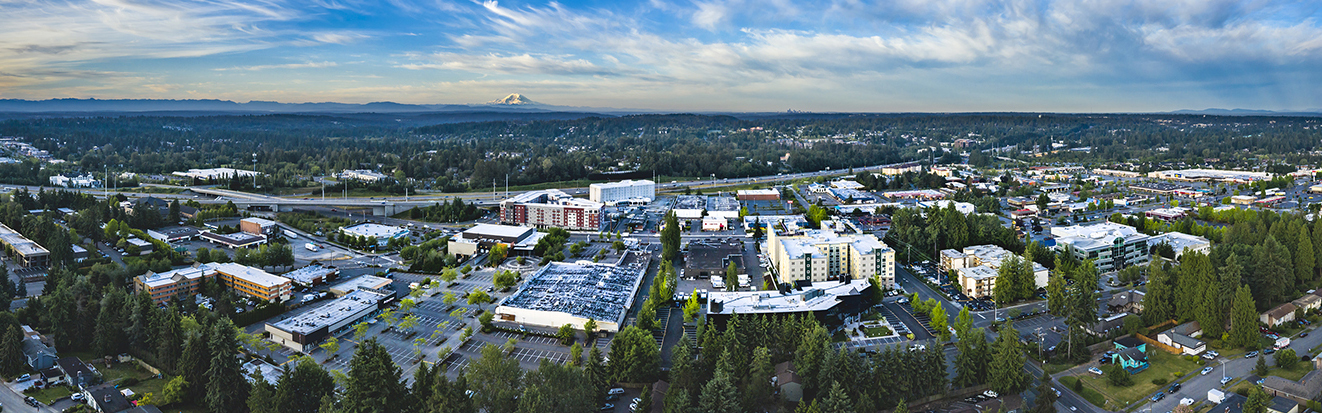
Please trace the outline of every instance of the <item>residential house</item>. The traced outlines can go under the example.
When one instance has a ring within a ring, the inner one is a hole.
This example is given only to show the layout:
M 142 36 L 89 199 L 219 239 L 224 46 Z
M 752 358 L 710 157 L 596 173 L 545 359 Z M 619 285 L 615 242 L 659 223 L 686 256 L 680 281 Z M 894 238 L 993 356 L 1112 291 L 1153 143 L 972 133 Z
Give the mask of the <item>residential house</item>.
M 127 411 L 134 407 L 120 391 L 112 384 L 107 383 L 84 388 L 82 392 L 86 398 L 88 405 L 98 412 L 105 413 L 119 413 Z
M 1136 290 L 1130 290 L 1112 295 L 1108 302 L 1108 310 L 1114 313 L 1125 312 L 1140 314 L 1143 309 L 1143 300 L 1146 293 Z
M 1315 310 L 1322 306 L 1322 296 L 1318 296 L 1319 291 L 1314 291 L 1290 302 L 1297 307 L 1308 311 Z
M 1084 330 L 1088 333 L 1093 335 L 1106 337 L 1111 332 L 1122 327 L 1123 325 L 1123 318 L 1131 314 L 1128 313 L 1120 313 L 1105 318 L 1090 325 L 1085 325 Z
M 1225 393 L 1219 402 L 1212 401 L 1219 404 L 1217 404 L 1205 413 L 1243 413 L 1243 406 L 1247 400 L 1247 397 L 1234 393 Z
M 1177 348 L 1184 354 L 1194 355 L 1199 354 L 1206 350 L 1206 346 L 1204 342 L 1194 337 L 1201 335 L 1201 329 L 1196 321 L 1192 321 L 1162 332 L 1157 335 L 1157 341 L 1164 344 Z
M 1112 363 L 1122 366 L 1132 373 L 1136 373 L 1147 368 L 1148 364 L 1146 353 L 1146 343 L 1132 336 L 1124 336 L 1113 341 L 1116 351 L 1112 358 Z
M 64 381 L 75 387 L 81 388 L 90 385 L 98 380 L 96 372 L 77 357 L 65 357 L 57 359 L 56 363 L 63 377 Z
M 792 362 L 786 361 L 775 366 L 776 375 L 773 379 L 773 383 L 777 388 L 782 398 L 788 402 L 796 403 L 802 400 L 803 394 L 803 388 L 801 379 L 796 373 Z
M 1260 322 L 1274 327 L 1283 323 L 1295 320 L 1294 319 L 1294 312 L 1298 307 L 1291 303 L 1284 303 L 1260 315 Z
M 33 339 L 29 338 L 22 341 L 22 349 L 28 366 L 37 371 L 48 369 L 55 366 L 58 359 L 56 351 L 38 339 Z
M 1267 408 L 1267 413 L 1300 413 L 1300 403 L 1285 397 L 1278 396 L 1274 396 L 1270 404 Z
M 1263 390 L 1269 395 L 1289 398 L 1299 402 L 1306 402 L 1322 394 L 1322 369 L 1322 361 L 1314 357 L 1313 362 L 1316 369 L 1307 373 L 1298 381 L 1294 381 L 1275 376 L 1269 376 L 1263 379 Z

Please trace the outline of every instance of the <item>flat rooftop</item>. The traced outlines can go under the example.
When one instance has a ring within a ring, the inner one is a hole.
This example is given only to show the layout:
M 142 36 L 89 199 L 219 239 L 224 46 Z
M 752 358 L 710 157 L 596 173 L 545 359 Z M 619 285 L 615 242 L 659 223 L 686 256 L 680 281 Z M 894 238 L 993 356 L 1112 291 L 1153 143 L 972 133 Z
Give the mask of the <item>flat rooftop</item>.
M 284 331 L 306 335 L 318 330 L 343 321 L 348 317 L 354 316 L 364 310 L 378 306 L 380 302 L 386 299 L 388 295 L 366 290 L 356 290 L 312 310 L 270 325 Z
M 272 274 L 260 269 L 234 263 L 209 263 L 218 272 L 242 279 L 266 288 L 270 288 L 289 283 L 290 279 Z
M 461 233 L 461 238 L 468 239 L 497 238 L 506 238 L 521 239 L 537 231 L 528 227 L 487 224 L 479 224 Z
M 224 234 L 212 232 L 206 232 L 201 234 L 206 237 L 222 239 L 240 245 L 261 240 L 265 238 L 264 236 L 243 232 L 239 232 L 228 234 Z
M 732 255 L 736 255 L 742 258 L 744 244 L 741 237 L 732 242 L 708 239 L 693 241 L 688 244 L 688 251 L 685 257 L 685 265 L 688 268 L 709 269 L 726 268 L 726 259 Z M 742 259 L 733 260 L 737 268 L 743 268 Z
M 0 224 L 0 241 L 8 245 L 12 248 L 19 254 L 24 256 L 45 255 L 49 255 L 49 250 L 32 241 L 21 234 L 7 226 Z
M 818 245 L 827 244 L 836 244 L 847 243 L 861 254 L 869 254 L 876 250 L 890 249 L 887 245 L 877 240 L 875 236 L 869 235 L 838 235 L 834 231 L 824 230 L 807 230 L 796 236 L 786 236 L 777 238 L 789 257 L 798 258 L 805 255 L 820 256 L 826 256 L 818 249 Z
M 607 188 L 627 187 L 645 185 L 654 185 L 654 182 L 650 180 L 622 180 L 622 181 L 603 183 L 598 183 L 590 184 L 590 187 Z
M 681 195 L 676 197 L 673 209 L 684 210 L 697 210 L 704 209 L 706 201 L 705 197 L 696 195 Z
M 839 302 L 839 297 L 845 296 L 858 295 L 870 286 L 869 280 L 854 280 L 846 284 L 838 281 L 816 282 L 811 287 L 785 294 L 775 291 L 710 292 L 708 300 L 708 314 L 782 313 L 794 313 L 824 311 L 835 307 Z
M 374 290 L 382 288 L 387 285 L 391 284 L 391 280 L 386 278 L 372 275 L 362 275 L 333 285 L 328 289 L 343 292 L 349 292 L 362 289 Z
M 379 239 L 385 239 L 397 237 L 403 233 L 408 233 L 407 229 L 401 227 L 385 225 L 373 223 L 363 223 L 341 229 L 344 231 L 356 235 L 366 237 L 373 237 Z
M 265 219 L 262 218 L 250 217 L 241 219 L 241 222 L 248 222 L 255 223 L 263 227 L 270 226 L 274 226 L 278 224 L 274 221 Z
M 610 264 L 581 261 L 574 263 L 553 262 L 537 271 L 525 281 L 518 291 L 501 302 L 499 306 L 541 311 L 565 313 L 577 317 L 621 323 L 646 270 L 651 254 L 628 250 L 618 263 Z
M 291 271 L 281 276 L 302 284 L 312 284 L 314 279 L 319 277 L 323 279 L 337 271 L 335 268 L 325 266 L 319 265 L 311 265 Z
M 707 198 L 706 209 L 710 211 L 737 211 L 740 209 L 740 205 L 736 197 L 730 196 L 711 196 Z
M 1150 238 L 1146 235 L 1138 232 L 1135 228 L 1125 225 L 1109 222 L 1102 222 L 1093 224 L 1051 228 L 1051 234 L 1057 238 L 1058 245 L 1063 244 L 1069 244 L 1081 249 L 1086 250 L 1112 245 L 1118 240 L 1126 243 Z

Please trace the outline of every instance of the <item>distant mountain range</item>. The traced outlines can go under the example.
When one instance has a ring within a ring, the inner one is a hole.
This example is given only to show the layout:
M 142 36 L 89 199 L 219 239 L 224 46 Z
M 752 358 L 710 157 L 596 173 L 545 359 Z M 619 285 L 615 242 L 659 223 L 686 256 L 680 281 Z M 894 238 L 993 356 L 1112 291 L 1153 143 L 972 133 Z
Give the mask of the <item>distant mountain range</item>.
M 362 104 L 330 102 L 286 103 L 267 101 L 252 101 L 241 103 L 228 100 L 202 99 L 177 100 L 169 99 L 83 99 L 71 98 L 42 100 L 0 99 L 0 112 L 17 113 L 112 112 L 192 112 L 267 113 L 409 113 L 432 112 L 515 112 L 522 113 L 547 112 L 655 113 L 655 111 L 635 109 L 597 108 L 550 105 L 535 102 L 520 94 L 515 93 L 483 104 L 406 104 L 391 102 L 374 102 Z
M 1316 116 L 1322 113 L 1322 108 L 1308 109 L 1300 111 L 1278 111 L 1247 109 L 1231 109 L 1210 108 L 1201 110 L 1194 110 L 1188 109 L 1166 112 L 1172 114 L 1195 114 L 1206 115 L 1229 116 Z

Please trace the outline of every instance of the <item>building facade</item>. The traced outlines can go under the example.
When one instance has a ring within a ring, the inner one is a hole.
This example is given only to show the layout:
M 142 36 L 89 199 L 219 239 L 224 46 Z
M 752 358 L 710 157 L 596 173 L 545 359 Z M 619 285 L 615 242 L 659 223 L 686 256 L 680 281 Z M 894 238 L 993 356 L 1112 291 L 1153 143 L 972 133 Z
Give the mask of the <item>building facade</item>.
M 527 192 L 501 202 L 500 215 L 502 224 L 528 226 L 539 228 L 555 227 L 570 230 L 600 231 L 604 228 L 603 213 L 603 204 L 588 200 L 576 199 L 558 190 L 548 190 Z
M 594 202 L 606 204 L 614 204 L 624 201 L 642 203 L 649 203 L 656 197 L 655 184 L 652 180 L 623 180 L 623 181 L 604 183 L 597 183 L 589 185 L 589 199 Z
M 50 252 L 45 248 L 4 224 L 0 224 L 0 245 L 2 245 L 6 253 L 11 256 L 15 263 L 23 267 L 43 267 L 48 264 Z
M 956 271 L 957 281 L 964 293 L 970 297 L 991 297 L 993 293 L 1001 264 L 1003 260 L 1015 254 L 998 246 L 990 245 L 968 246 L 961 251 L 950 249 L 940 251 L 940 261 L 937 266 L 944 271 Z M 1047 285 L 1049 274 L 1049 270 L 1039 263 L 1031 263 L 1035 288 L 1041 288 Z
M 288 300 L 291 296 L 292 284 L 290 279 L 274 275 L 253 267 L 232 263 L 211 263 L 220 279 L 236 291 L 244 295 L 271 302 Z
M 1057 251 L 1069 253 L 1079 260 L 1093 260 L 1098 271 L 1103 274 L 1118 271 L 1131 266 L 1146 264 L 1150 258 L 1149 245 L 1150 237 L 1129 226 L 1110 222 L 1103 222 L 1094 224 L 1051 228 L 1051 232 L 1058 242 L 1055 247 Z
M 211 264 L 194 264 L 193 266 L 160 273 L 149 272 L 143 275 L 134 278 L 135 292 L 147 292 L 156 304 L 161 304 L 167 302 L 176 296 L 187 297 L 195 295 L 200 291 L 202 280 L 206 278 L 212 278 L 217 274 Z
M 895 284 L 895 251 L 871 234 L 853 235 L 841 235 L 829 230 L 808 230 L 793 234 L 780 234 L 772 230 L 768 236 L 769 259 L 777 272 L 779 282 L 792 284 L 803 281 L 820 282 L 831 280 L 852 279 L 856 280 L 877 278 L 881 283 L 880 288 L 893 288 Z

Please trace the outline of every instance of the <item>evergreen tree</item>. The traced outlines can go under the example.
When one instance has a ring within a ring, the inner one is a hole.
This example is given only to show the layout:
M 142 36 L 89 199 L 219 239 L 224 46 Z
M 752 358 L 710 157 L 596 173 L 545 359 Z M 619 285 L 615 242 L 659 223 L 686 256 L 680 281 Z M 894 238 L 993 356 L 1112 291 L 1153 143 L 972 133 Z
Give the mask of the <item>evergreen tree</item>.
M 628 326 L 618 332 L 611 344 L 609 369 L 615 381 L 630 382 L 648 382 L 654 379 L 659 371 L 660 361 L 659 349 L 651 333 L 634 326 Z
M 1294 257 L 1295 259 L 1294 265 L 1296 286 L 1305 287 L 1311 287 L 1315 285 L 1315 270 L 1316 258 L 1314 255 L 1314 246 L 1307 228 L 1301 225 L 1298 229 L 1296 245 Z
M 201 400 L 204 396 L 208 387 L 208 382 L 206 373 L 211 364 L 212 354 L 210 344 L 210 329 L 205 326 L 194 334 L 188 337 L 179 361 L 177 370 L 188 385 L 187 400 Z
M 254 373 L 252 376 L 254 380 L 246 403 L 249 413 L 280 413 L 281 411 L 276 407 L 277 403 L 275 393 L 275 386 L 269 383 L 259 374 Z M 316 408 L 314 404 L 314 413 Z
M 1039 380 L 1039 385 L 1036 392 L 1037 396 L 1029 412 L 1040 413 L 1051 413 L 1055 412 L 1054 408 L 1054 404 L 1057 398 L 1054 390 L 1052 386 L 1052 378 L 1044 371 Z
M 978 384 L 980 365 L 987 361 L 976 359 L 977 339 L 986 340 L 980 329 L 976 334 L 968 307 L 963 307 L 957 317 L 953 326 L 956 331 L 956 338 L 955 347 L 957 351 L 955 361 L 956 376 L 955 385 L 962 388 Z
M 1245 413 L 1266 413 L 1267 409 L 1271 403 L 1271 397 L 1265 394 L 1265 393 L 1260 386 L 1253 386 L 1249 388 L 1247 400 L 1244 402 L 1242 412 Z
M 1257 356 L 1254 369 L 1254 374 L 1260 376 L 1266 376 L 1269 370 L 1268 366 L 1266 362 L 1266 358 L 1261 356 Z
M 1142 315 L 1147 325 L 1154 325 L 1172 319 L 1174 314 L 1173 299 L 1171 280 L 1161 260 L 1154 259 L 1149 262 L 1147 273 L 1148 277 L 1147 292 L 1143 299 L 1143 310 Z
M 901 398 L 893 410 L 893 413 L 909 413 L 910 409 L 907 406 L 905 399 Z
M 728 374 L 722 371 L 718 371 L 714 377 L 704 385 L 699 402 L 699 410 L 703 412 L 722 413 L 720 412 L 733 413 L 740 412 L 741 407 L 739 401 L 736 388 Z
M 1027 380 L 1023 369 L 1024 357 L 1019 340 L 1011 323 L 1007 323 L 1000 330 L 994 346 L 995 354 L 991 363 L 989 384 L 993 390 L 1003 394 L 1012 394 L 1022 389 Z
M 523 393 L 518 398 L 518 411 L 525 413 L 573 413 L 589 411 L 597 407 L 599 393 L 583 380 L 583 373 L 578 369 L 553 363 L 543 359 L 536 370 L 527 373 L 523 380 Z M 639 411 L 650 410 L 650 389 L 644 389 Z
M 594 346 L 589 349 L 588 355 L 583 367 L 585 378 L 586 381 L 599 391 L 603 389 L 608 382 L 610 376 L 608 368 L 603 361 L 603 356 L 598 347 Z
M 474 391 L 473 400 L 476 408 L 491 413 L 512 413 L 518 410 L 518 399 L 523 373 L 520 369 L 517 360 L 506 358 L 503 353 L 497 346 L 487 345 L 482 348 L 480 358 L 471 364 L 465 373 L 465 377 L 470 387 Z
M 291 368 L 287 368 L 279 380 L 277 387 L 277 400 L 279 411 L 283 413 L 316 413 L 321 399 L 328 395 L 332 395 L 336 384 L 330 374 L 311 358 L 303 357 Z
M 824 413 L 846 413 L 854 411 L 854 404 L 850 401 L 849 396 L 839 382 L 833 382 L 828 393 L 822 403 L 821 410 Z
M 664 226 L 661 231 L 660 238 L 663 248 L 662 259 L 673 263 L 678 262 L 679 256 L 680 240 L 680 230 L 678 220 L 672 211 L 664 217 Z
M 214 325 L 210 345 L 211 353 L 210 368 L 206 371 L 207 383 L 206 405 L 211 413 L 241 412 L 245 407 L 248 396 L 248 384 L 243 375 L 238 357 L 239 343 L 236 336 L 236 329 L 228 318 L 222 318 Z
M 434 382 L 439 374 L 442 366 L 436 364 L 436 368 L 430 368 L 428 363 L 419 363 L 414 375 L 414 379 L 409 391 L 415 401 L 415 409 L 419 408 L 427 403 L 435 386 Z
M 753 361 L 749 369 L 749 375 L 746 381 L 746 387 L 743 393 L 747 401 L 744 405 L 746 411 L 759 411 L 772 402 L 771 397 L 774 391 L 771 385 L 771 379 L 775 374 L 771 353 L 767 347 L 757 347 L 754 351 Z M 672 367 L 671 374 L 675 373 Z
M 165 370 L 178 372 L 176 364 L 180 357 L 181 350 L 184 346 L 184 335 L 181 325 L 182 320 L 175 306 L 171 306 L 159 312 L 151 321 L 154 337 L 156 361 Z
M 1257 325 L 1258 318 L 1255 308 L 1255 302 L 1247 285 L 1240 285 L 1235 297 L 1234 306 L 1232 312 L 1232 324 L 1229 338 L 1231 346 L 1248 348 L 1255 347 L 1259 336 Z
M 17 326 L 11 324 L 0 340 L 0 373 L 8 377 L 13 377 L 25 367 L 24 364 L 26 359 L 22 350 L 22 335 Z
M 1225 262 L 1219 269 L 1218 273 L 1220 290 L 1218 294 L 1220 302 L 1220 310 L 1222 314 L 1230 314 L 1238 287 L 1241 285 L 1244 268 L 1242 264 L 1243 259 L 1239 254 L 1231 253 L 1226 257 Z
M 1058 273 L 1050 276 L 1046 291 L 1047 289 L 1048 312 L 1054 315 L 1063 315 L 1066 307 L 1066 281 L 1062 275 Z
M 664 400 L 664 408 L 663 413 L 692 413 L 692 402 L 688 389 L 671 387 L 667 393 Z
M 1198 287 L 1193 292 L 1197 301 L 1192 318 L 1198 321 L 1204 332 L 1209 337 L 1220 337 L 1225 323 L 1226 316 L 1221 307 L 1219 294 L 1221 290 L 1218 277 L 1211 261 L 1210 257 L 1200 252 L 1193 251 L 1184 254 L 1181 258 L 1183 262 L 1182 267 L 1188 265 L 1188 275 L 1196 278 L 1195 282 Z
M 472 400 L 467 394 L 468 389 L 465 377 L 461 375 L 452 383 L 445 374 L 432 370 L 435 377 L 429 399 L 423 405 L 421 411 L 429 413 L 476 413 Z
M 1272 303 L 1282 301 L 1286 298 L 1287 289 L 1294 280 L 1294 271 L 1290 268 L 1293 263 L 1288 250 L 1274 237 L 1269 235 L 1263 244 L 1254 247 L 1254 263 L 1255 267 L 1254 276 L 1249 283 L 1255 295 L 1255 302 Z
M 802 381 L 805 396 L 816 394 L 819 372 L 824 360 L 829 340 L 825 328 L 819 325 L 814 325 L 807 330 L 803 332 L 797 349 L 794 353 L 794 366 Z
M 100 355 L 118 355 L 126 352 L 128 348 L 128 338 L 125 333 L 125 322 L 128 316 L 125 312 L 126 294 L 118 288 L 112 288 L 100 299 L 100 309 L 97 319 L 94 340 L 94 348 Z
M 403 413 L 408 407 L 408 391 L 401 379 L 401 371 L 393 361 L 386 349 L 373 338 L 359 344 L 350 363 L 350 370 L 339 410 L 345 413 L 367 413 L 371 412 L 390 413 Z

